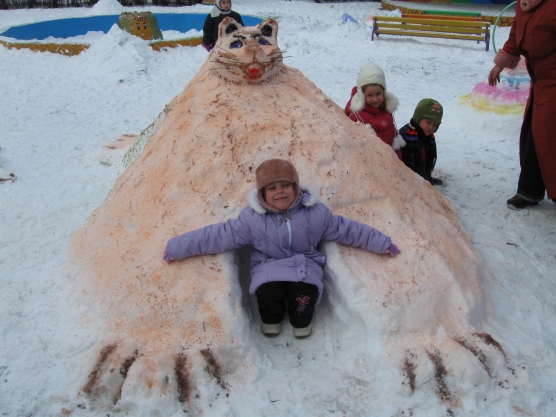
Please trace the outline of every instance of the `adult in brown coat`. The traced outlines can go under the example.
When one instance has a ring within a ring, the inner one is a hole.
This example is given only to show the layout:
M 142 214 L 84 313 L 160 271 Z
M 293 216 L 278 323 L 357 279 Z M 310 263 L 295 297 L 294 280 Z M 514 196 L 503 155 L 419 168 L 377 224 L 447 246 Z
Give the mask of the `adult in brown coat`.
M 489 84 L 493 86 L 500 81 L 500 73 L 505 68 L 515 69 L 520 59 L 520 55 L 525 56 L 527 69 L 531 79 L 531 89 L 524 115 L 520 138 L 520 159 L 521 171 L 516 195 L 507 201 L 508 208 L 520 209 L 536 205 L 544 198 L 545 190 L 549 198 L 556 202 L 556 138 L 553 127 L 556 116 L 556 0 L 517 0 L 516 13 L 509 37 L 503 48 L 499 50 L 494 59 L 495 65 L 489 73 Z

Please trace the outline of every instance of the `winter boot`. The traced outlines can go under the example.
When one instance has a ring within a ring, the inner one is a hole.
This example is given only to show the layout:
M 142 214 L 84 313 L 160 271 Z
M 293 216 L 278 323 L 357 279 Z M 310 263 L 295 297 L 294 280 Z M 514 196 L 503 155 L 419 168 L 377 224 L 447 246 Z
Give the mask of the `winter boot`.
M 273 324 L 262 323 L 261 328 L 263 334 L 268 337 L 274 337 L 278 335 L 280 333 L 281 329 L 281 323 Z
M 294 336 L 298 339 L 302 339 L 306 338 L 311 335 L 312 330 L 312 326 L 310 323 L 307 327 L 301 328 L 293 328 L 293 332 Z
M 516 195 L 511 198 L 507 201 L 507 207 L 514 210 L 519 210 L 530 207 L 538 205 L 538 202 L 528 201 L 516 194 Z
M 429 181 L 431 184 L 432 185 L 444 186 L 444 181 L 439 178 L 431 177 Z

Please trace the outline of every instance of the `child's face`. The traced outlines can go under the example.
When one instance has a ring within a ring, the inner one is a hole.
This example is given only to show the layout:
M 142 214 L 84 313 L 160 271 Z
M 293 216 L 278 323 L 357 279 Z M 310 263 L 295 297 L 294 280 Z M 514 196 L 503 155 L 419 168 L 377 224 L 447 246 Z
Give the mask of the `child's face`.
M 231 0 L 221 0 L 220 3 L 220 8 L 225 11 L 227 11 L 231 9 Z
M 379 108 L 382 104 L 384 100 L 384 92 L 382 86 L 377 84 L 373 84 L 366 87 L 364 91 L 365 99 L 366 104 L 374 108 Z
M 290 207 L 293 203 L 295 198 L 295 191 L 294 186 L 292 183 L 285 181 L 278 181 L 270 184 L 265 187 L 265 200 L 267 204 L 274 208 L 278 210 L 285 210 Z
M 420 121 L 419 126 L 424 132 L 426 136 L 429 136 L 437 131 L 439 125 L 430 119 L 426 118 L 424 118 Z

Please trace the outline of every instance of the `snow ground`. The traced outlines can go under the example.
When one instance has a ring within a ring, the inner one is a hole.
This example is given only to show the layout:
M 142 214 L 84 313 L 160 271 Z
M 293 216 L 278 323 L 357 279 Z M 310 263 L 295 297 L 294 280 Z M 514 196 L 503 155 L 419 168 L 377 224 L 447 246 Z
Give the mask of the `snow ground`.
M 93 349 L 102 337 L 99 322 L 76 328 L 79 316 L 90 314 L 74 295 L 62 268 L 69 239 L 106 196 L 123 168 L 119 163 L 107 166 L 98 162 L 102 144 L 125 134 L 138 134 L 153 121 L 171 99 L 182 91 L 207 57 L 202 46 L 154 52 L 142 41 L 116 30 L 96 40 L 88 51 L 76 57 L 0 48 L 0 114 L 0 166 L 19 178 L 0 184 L 0 281 L 1 285 L 0 412 L 6 416 L 57 415 L 92 415 L 80 408 L 77 394 L 87 375 L 75 370 L 91 369 Z M 444 105 L 445 117 L 437 135 L 439 153 L 436 173 L 447 183 L 439 190 L 451 200 L 492 278 L 483 283 L 492 308 L 486 323 L 507 353 L 528 372 L 529 386 L 511 395 L 489 392 L 482 404 L 465 397 L 463 407 L 451 411 L 434 396 L 415 398 L 414 415 L 556 416 L 555 395 L 556 290 L 552 287 L 556 272 L 556 205 L 546 199 L 536 208 L 517 212 L 506 209 L 505 200 L 514 194 L 519 173 L 518 136 L 522 117 L 482 112 L 461 103 L 460 97 L 470 92 L 477 83 L 484 81 L 492 65 L 493 52 L 473 42 L 451 40 L 386 38 L 371 42 L 369 30 L 362 25 L 340 25 L 342 14 L 348 13 L 361 23 L 379 8 L 379 3 L 330 3 L 236 0 L 233 8 L 242 14 L 276 18 L 280 24 L 279 44 L 287 53 L 286 64 L 299 69 L 342 108 L 346 103 L 360 67 L 370 59 L 384 68 L 389 88 L 402 102 L 395 116 L 399 127 L 408 121 L 418 100 L 432 96 Z M 260 364 L 271 376 L 263 383 L 274 390 L 274 415 L 338 415 L 401 416 L 401 407 L 373 394 L 373 387 L 392 384 L 392 376 L 378 373 L 363 384 L 355 380 L 343 396 L 302 406 L 294 401 L 302 395 L 288 391 L 288 383 L 272 380 L 272 365 Z M 292 377 L 303 377 L 294 371 L 296 361 L 340 351 L 331 338 L 322 343 L 317 332 L 308 341 L 264 346 L 271 360 L 292 368 Z M 0 10 L 0 32 L 11 26 L 45 20 L 89 15 L 91 9 Z M 334 381 L 306 381 L 303 398 L 322 392 L 333 394 Z M 332 365 L 347 374 L 357 362 L 356 348 L 345 347 L 343 357 Z M 151 11 L 208 13 L 211 7 L 199 5 L 185 8 L 144 8 Z M 271 412 L 258 406 L 236 415 L 260 416 Z M 506 27 L 496 30 L 496 44 L 501 46 L 510 32 Z M 205 415 L 235 415 L 224 408 Z M 141 415 L 140 410 L 123 410 L 122 415 Z M 341 329 L 327 329 L 339 335 Z

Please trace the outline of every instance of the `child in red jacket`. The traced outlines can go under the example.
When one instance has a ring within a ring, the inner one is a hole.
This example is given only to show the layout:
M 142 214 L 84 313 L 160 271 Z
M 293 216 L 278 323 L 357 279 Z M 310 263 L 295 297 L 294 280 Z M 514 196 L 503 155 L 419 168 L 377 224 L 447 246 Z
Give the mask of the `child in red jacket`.
M 400 137 L 397 131 L 392 113 L 397 109 L 399 102 L 396 96 L 387 91 L 385 77 L 383 70 L 378 66 L 374 64 L 368 64 L 361 68 L 357 81 L 357 86 L 352 88 L 352 95 L 345 108 L 345 113 L 354 121 L 370 125 L 376 134 L 382 141 L 391 146 L 401 161 L 402 157 L 401 149 L 405 144 L 404 140 Z

